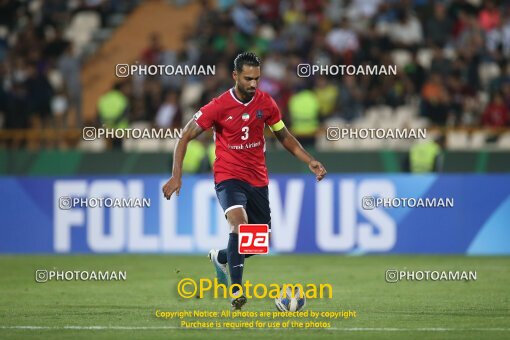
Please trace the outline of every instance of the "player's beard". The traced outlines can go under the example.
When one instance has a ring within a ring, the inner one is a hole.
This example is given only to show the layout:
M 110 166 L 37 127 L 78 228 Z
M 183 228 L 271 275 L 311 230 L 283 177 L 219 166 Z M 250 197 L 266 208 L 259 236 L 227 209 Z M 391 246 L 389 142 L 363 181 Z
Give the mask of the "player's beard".
M 255 94 L 256 90 L 256 89 L 252 92 L 250 92 L 246 89 L 239 86 L 238 89 L 241 94 L 244 100 L 245 99 L 247 101 L 251 100 Z

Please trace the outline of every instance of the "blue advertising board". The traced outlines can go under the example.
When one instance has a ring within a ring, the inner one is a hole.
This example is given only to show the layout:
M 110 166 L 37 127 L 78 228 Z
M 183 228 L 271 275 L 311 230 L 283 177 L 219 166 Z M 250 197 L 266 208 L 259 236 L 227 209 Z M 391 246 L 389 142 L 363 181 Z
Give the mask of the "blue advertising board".
M 271 253 L 339 253 L 360 254 L 373 253 L 510 254 L 510 175 L 429 175 L 385 174 L 343 175 L 331 174 L 323 181 L 317 183 L 313 175 L 272 175 L 269 189 L 272 225 Z M 225 248 L 229 230 L 222 210 L 217 201 L 212 176 L 185 176 L 179 196 L 168 201 L 163 197 L 162 188 L 168 176 L 138 176 L 34 177 L 0 177 L 2 192 L 0 199 L 0 253 L 205 253 L 212 248 Z M 110 207 L 121 199 L 132 204 L 138 202 L 134 207 Z M 418 204 L 424 200 L 428 202 L 428 207 Z M 368 206 L 376 201 L 380 206 Z M 69 198 L 75 205 L 69 206 Z M 366 203 L 367 198 L 375 201 Z

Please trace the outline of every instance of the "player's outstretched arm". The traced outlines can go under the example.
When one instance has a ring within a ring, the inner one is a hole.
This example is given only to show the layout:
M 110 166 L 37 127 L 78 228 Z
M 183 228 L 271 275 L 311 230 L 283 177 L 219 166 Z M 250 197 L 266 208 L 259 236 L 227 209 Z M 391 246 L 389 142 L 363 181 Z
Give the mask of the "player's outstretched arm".
M 182 183 L 182 168 L 183 162 L 189 141 L 195 138 L 199 135 L 204 131 L 195 121 L 194 119 L 191 119 L 186 125 L 183 130 L 182 137 L 177 143 L 174 150 L 172 176 L 163 187 L 163 191 L 165 198 L 170 199 L 174 191 L 178 197 Z
M 281 129 L 273 132 L 279 141 L 289 152 L 302 161 L 308 164 L 310 170 L 316 175 L 317 181 L 319 181 L 323 179 L 327 173 L 326 169 L 324 167 L 320 162 L 316 160 L 308 153 L 291 133 L 290 133 L 286 127 L 284 127 Z

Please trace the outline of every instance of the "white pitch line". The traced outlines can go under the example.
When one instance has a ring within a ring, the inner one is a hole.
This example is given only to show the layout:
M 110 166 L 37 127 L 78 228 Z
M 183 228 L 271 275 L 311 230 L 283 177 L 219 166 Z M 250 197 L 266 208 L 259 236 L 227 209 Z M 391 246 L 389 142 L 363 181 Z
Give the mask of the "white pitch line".
M 333 331 L 356 332 L 404 332 L 408 331 L 435 332 L 449 332 L 472 331 L 489 331 L 506 332 L 510 331 L 510 328 L 386 328 L 382 327 L 366 328 L 337 328 L 333 327 L 329 328 L 234 328 L 185 328 L 177 326 L 36 326 L 27 325 L 23 326 L 0 326 L 0 329 L 34 330 L 166 330 L 170 329 L 187 330 L 260 330 L 310 330 Z

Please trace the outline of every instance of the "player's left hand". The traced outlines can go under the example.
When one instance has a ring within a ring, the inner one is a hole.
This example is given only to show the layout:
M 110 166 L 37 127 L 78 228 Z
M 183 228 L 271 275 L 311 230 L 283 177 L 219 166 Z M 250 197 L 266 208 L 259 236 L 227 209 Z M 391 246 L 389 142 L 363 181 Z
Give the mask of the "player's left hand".
M 309 168 L 316 176 L 317 181 L 319 181 L 321 180 L 326 176 L 327 172 L 323 165 L 318 161 L 314 160 L 312 160 L 312 161 L 308 163 Z
M 176 177 L 172 176 L 163 187 L 163 192 L 166 199 L 169 200 L 174 192 L 175 192 L 178 197 L 182 184 L 182 180 L 180 177 Z

